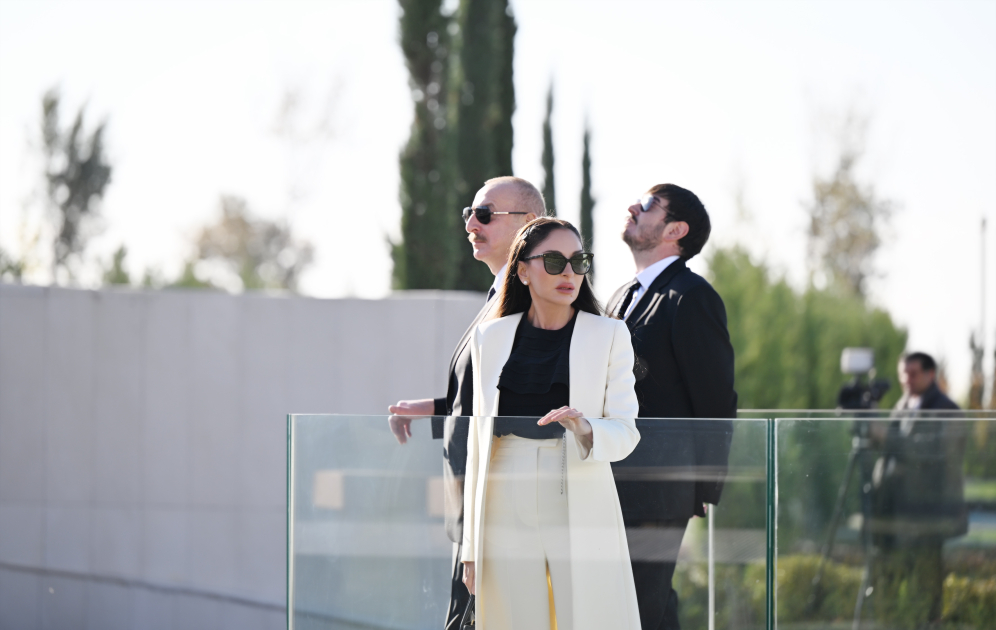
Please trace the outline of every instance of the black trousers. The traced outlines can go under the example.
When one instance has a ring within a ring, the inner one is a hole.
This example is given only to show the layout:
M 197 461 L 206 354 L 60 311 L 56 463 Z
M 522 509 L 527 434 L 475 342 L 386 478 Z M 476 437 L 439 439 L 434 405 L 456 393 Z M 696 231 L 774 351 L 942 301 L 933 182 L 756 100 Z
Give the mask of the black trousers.
M 670 520 L 625 520 L 642 630 L 680 630 L 678 611 L 678 596 L 672 587 L 672 580 L 675 570 L 678 552 L 689 519 Z
M 457 551 L 451 577 L 451 593 L 450 600 L 445 622 L 444 630 L 459 630 L 460 623 L 470 599 L 470 594 L 463 582 L 463 565 L 461 560 L 462 552 L 462 544 L 457 544 Z

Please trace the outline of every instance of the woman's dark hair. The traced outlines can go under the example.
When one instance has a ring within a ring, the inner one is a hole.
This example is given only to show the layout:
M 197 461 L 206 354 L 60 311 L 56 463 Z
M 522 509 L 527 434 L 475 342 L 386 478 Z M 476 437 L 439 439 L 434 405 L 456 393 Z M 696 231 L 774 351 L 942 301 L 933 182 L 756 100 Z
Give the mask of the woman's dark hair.
M 518 231 L 512 244 L 508 259 L 505 277 L 501 289 L 496 318 L 527 311 L 533 303 L 528 287 L 520 282 L 517 272 L 519 262 L 525 262 L 524 258 L 533 254 L 537 246 L 556 230 L 568 230 L 577 236 L 583 247 L 583 240 L 578 230 L 570 222 L 550 217 L 540 217 L 529 222 Z M 602 308 L 590 287 L 590 282 L 586 275 L 582 280 L 577 298 L 572 304 L 575 309 L 598 315 L 602 315 Z
M 668 201 L 666 208 L 668 222 L 675 221 L 684 221 L 689 227 L 688 234 L 678 241 L 682 257 L 686 259 L 690 259 L 699 253 L 708 240 L 711 230 L 711 223 L 707 212 L 703 204 L 695 194 L 688 190 L 673 184 L 657 184 L 647 192 Z

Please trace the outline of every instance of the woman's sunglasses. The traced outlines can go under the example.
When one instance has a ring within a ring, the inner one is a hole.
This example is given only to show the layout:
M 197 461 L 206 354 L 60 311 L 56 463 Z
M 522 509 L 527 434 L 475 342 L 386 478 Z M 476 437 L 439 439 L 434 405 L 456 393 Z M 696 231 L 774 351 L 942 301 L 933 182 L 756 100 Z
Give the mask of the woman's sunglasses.
M 462 217 L 465 223 L 469 222 L 471 215 L 475 216 L 481 224 L 486 225 L 490 223 L 492 215 L 527 214 L 526 212 L 495 212 L 486 206 L 476 207 L 477 208 L 467 207 L 462 210 Z
M 531 260 L 537 258 L 543 258 L 545 271 L 551 275 L 557 275 L 561 274 L 569 262 L 575 274 L 584 275 L 589 271 L 592 263 L 593 253 L 578 253 L 574 255 L 569 259 L 560 253 L 554 252 L 548 252 L 541 254 L 527 257 L 522 260 Z

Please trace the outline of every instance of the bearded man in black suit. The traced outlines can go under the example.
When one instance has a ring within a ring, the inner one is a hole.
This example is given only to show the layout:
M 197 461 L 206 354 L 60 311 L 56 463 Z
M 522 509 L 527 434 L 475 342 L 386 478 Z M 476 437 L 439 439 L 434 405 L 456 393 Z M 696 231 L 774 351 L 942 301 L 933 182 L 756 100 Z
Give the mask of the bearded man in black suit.
M 443 439 L 444 471 L 444 508 L 446 533 L 454 543 L 454 565 L 451 577 L 451 594 L 444 630 L 457 629 L 471 596 L 463 582 L 461 551 L 463 519 L 463 492 L 470 416 L 473 402 L 473 375 L 469 342 L 478 325 L 490 317 L 498 302 L 494 295 L 504 280 L 509 252 L 516 233 L 526 223 L 545 214 L 545 203 L 542 195 L 534 185 L 520 178 L 507 176 L 488 180 L 476 195 L 472 206 L 463 210 L 463 218 L 475 259 L 484 262 L 495 276 L 486 301 L 457 344 L 449 364 L 447 396 L 433 399 L 403 400 L 389 407 L 391 430 L 403 445 L 411 435 L 410 424 L 414 417 L 432 416 L 432 434 L 434 439 Z
M 731 418 L 736 417 L 737 397 L 734 387 L 734 358 L 723 301 L 710 284 L 687 267 L 685 262 L 699 253 L 709 237 L 711 226 L 705 207 L 693 192 L 669 183 L 652 187 L 640 200 L 629 207 L 623 237 L 634 257 L 636 278 L 616 291 L 609 301 L 608 313 L 626 321 L 631 331 L 635 358 L 636 391 L 640 404 L 638 426 L 642 440 L 628 459 L 612 464 L 626 528 L 643 630 L 679 629 L 678 598 L 671 585 L 681 540 L 690 517 L 705 515 L 705 503 L 717 504 L 722 492 L 733 429 Z M 682 419 L 664 421 L 655 418 Z

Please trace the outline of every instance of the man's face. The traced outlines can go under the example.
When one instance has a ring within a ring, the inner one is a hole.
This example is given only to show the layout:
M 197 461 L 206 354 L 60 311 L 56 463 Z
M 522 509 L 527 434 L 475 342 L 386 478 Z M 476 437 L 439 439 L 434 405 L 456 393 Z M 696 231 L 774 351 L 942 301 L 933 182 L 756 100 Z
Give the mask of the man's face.
M 520 215 L 511 215 L 505 214 L 491 215 L 489 223 L 484 226 L 473 213 L 464 227 L 468 233 L 468 239 L 472 245 L 474 258 L 486 263 L 496 274 L 506 262 L 515 235 L 519 228 L 534 217 L 532 214 Z M 486 206 L 494 212 L 510 212 L 519 211 L 515 206 L 515 196 L 509 184 L 487 185 L 477 192 L 473 204 L 474 208 Z
M 644 251 L 654 249 L 662 242 L 667 222 L 667 200 L 654 196 L 653 205 L 645 213 L 639 200 L 628 207 L 622 238 L 625 243 L 634 251 Z
M 935 380 L 935 370 L 924 370 L 918 360 L 912 360 L 901 363 L 899 378 L 905 392 L 911 395 L 919 396 L 926 392 Z

